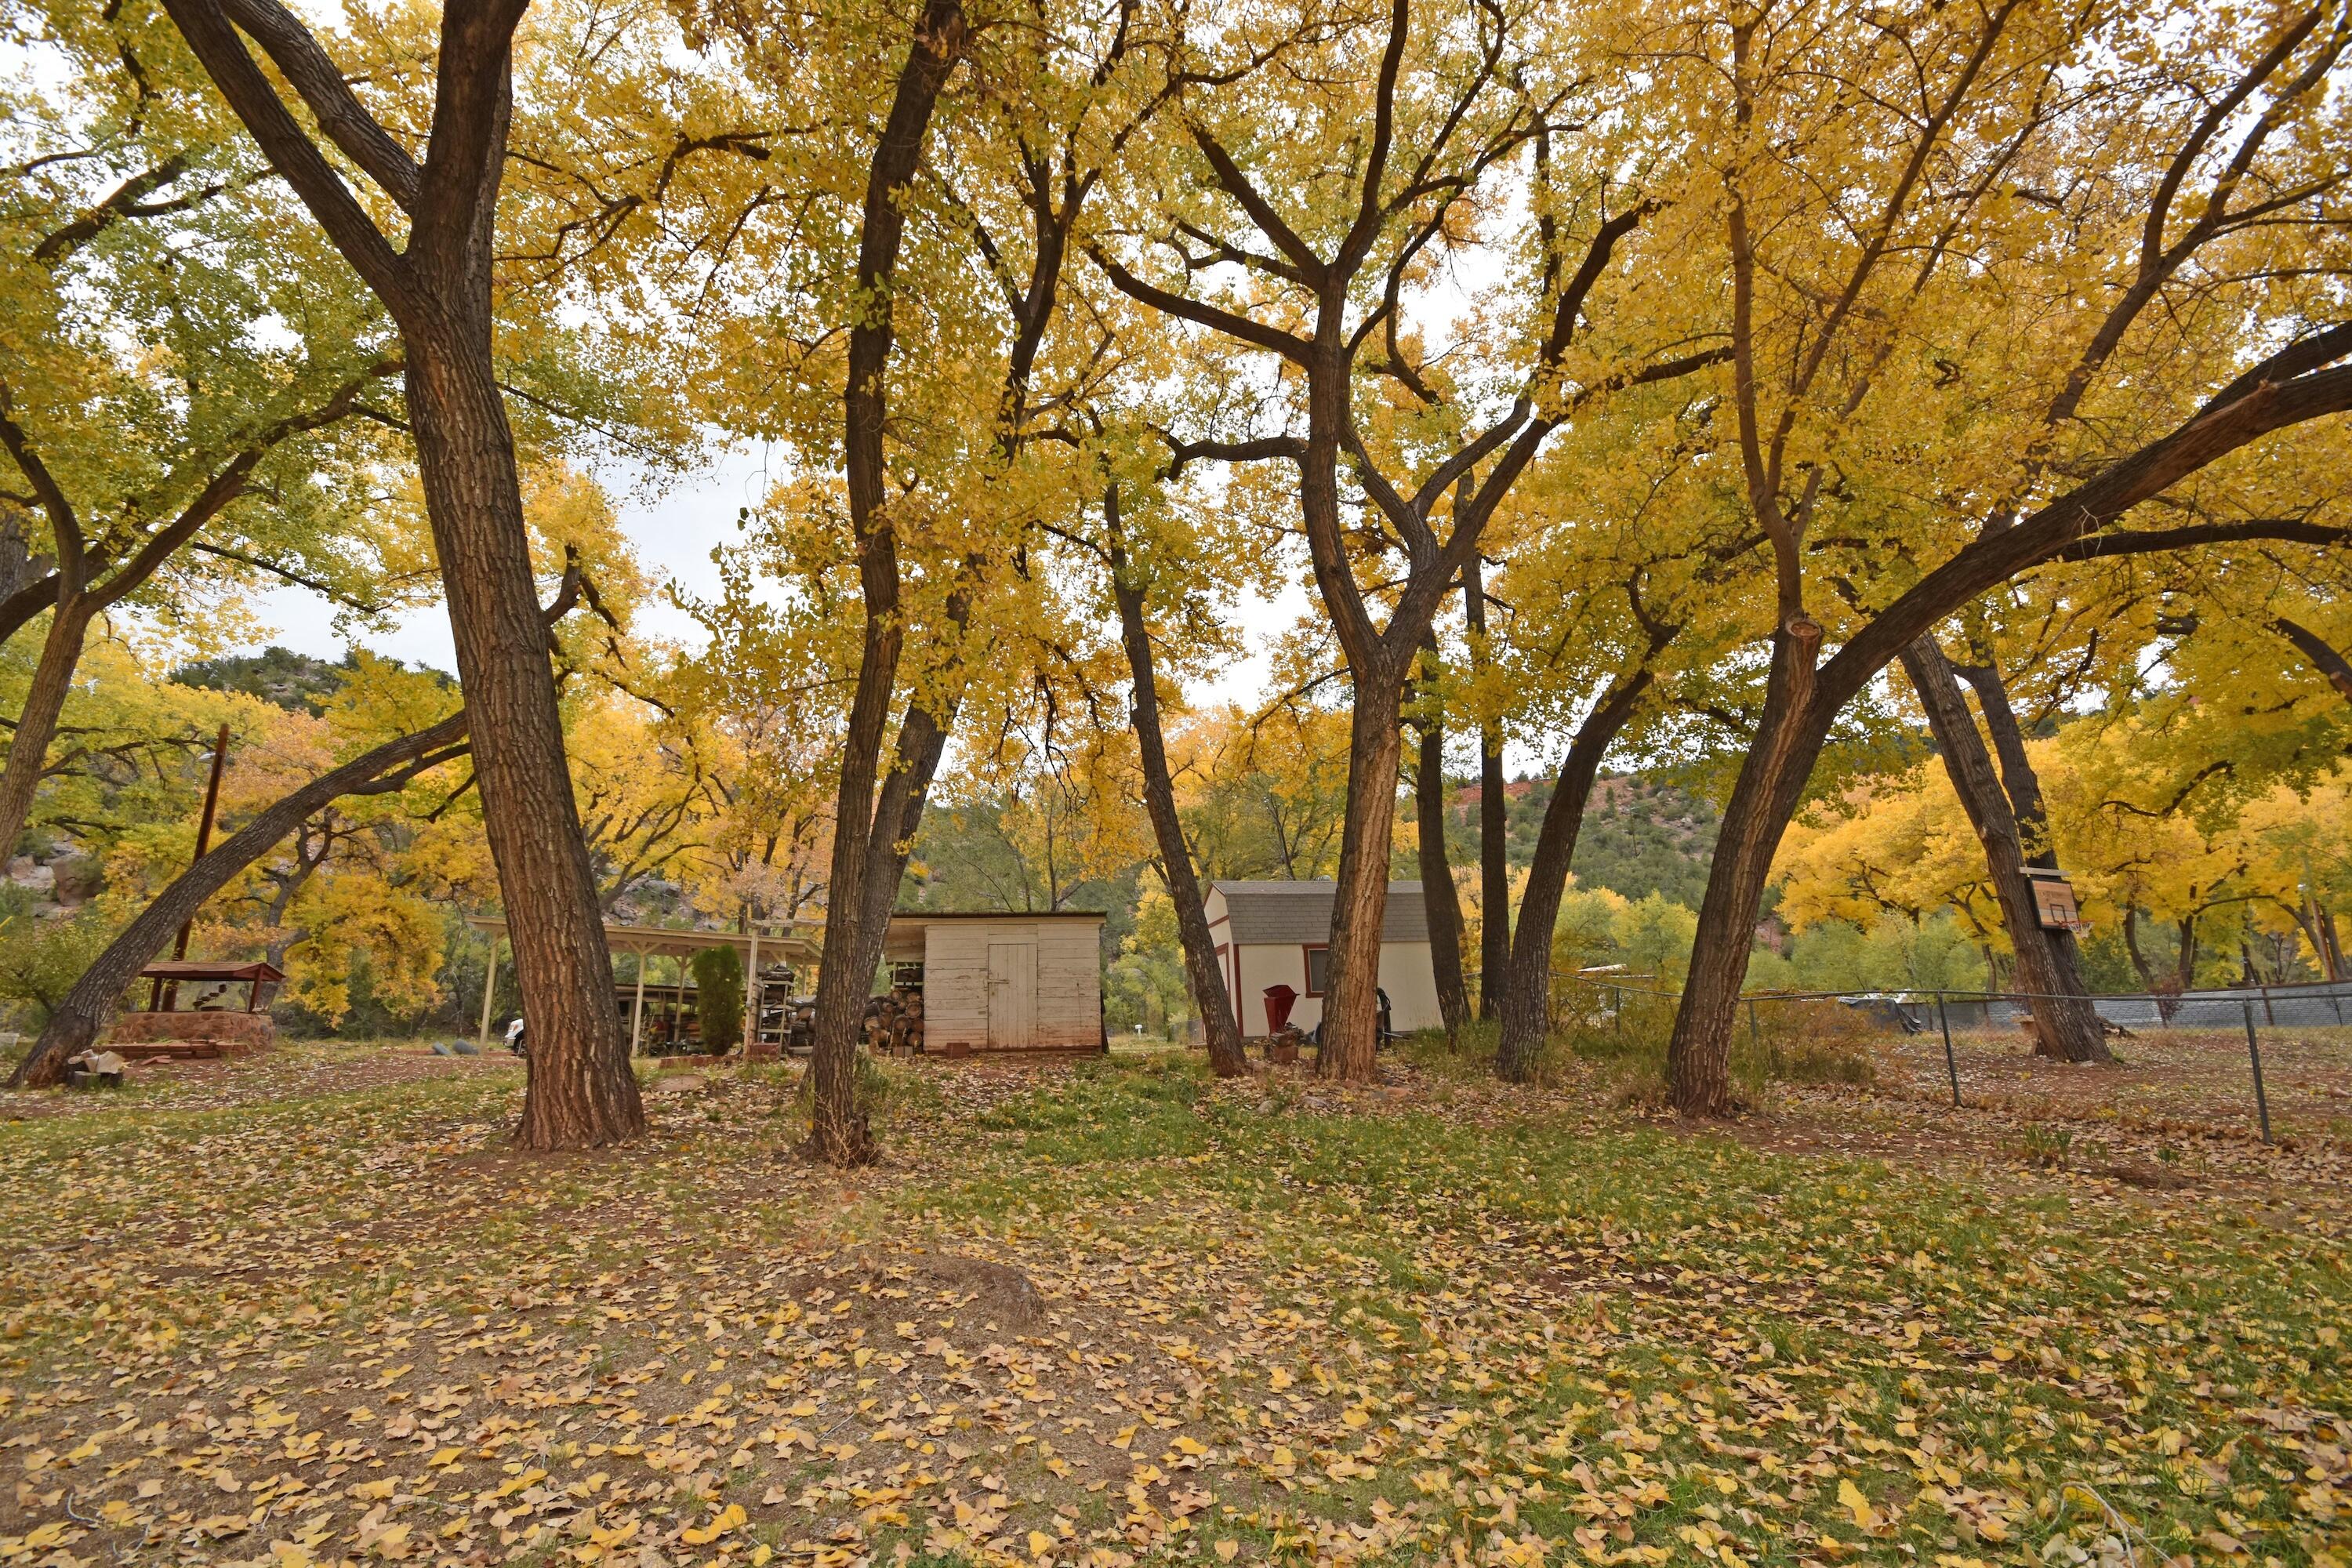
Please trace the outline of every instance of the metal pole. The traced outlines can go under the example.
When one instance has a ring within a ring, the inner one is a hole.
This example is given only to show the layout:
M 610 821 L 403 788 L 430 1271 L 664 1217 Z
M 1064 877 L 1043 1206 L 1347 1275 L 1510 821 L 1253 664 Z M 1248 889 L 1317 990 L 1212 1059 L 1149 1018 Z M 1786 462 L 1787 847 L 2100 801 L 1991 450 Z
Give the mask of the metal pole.
M 1944 992 L 1938 991 L 1935 994 L 1954 1109 L 1961 1107 L 1961 1098 Z
M 216 817 L 217 804 L 226 748 L 229 741 L 229 726 L 225 721 L 219 727 L 210 769 L 192 865 L 205 857 Z M 167 989 L 160 978 L 151 984 L 150 1011 L 161 1010 L 165 999 L 176 1004 L 176 981 Z M 173 954 L 173 962 L 184 961 L 189 944 L 194 917 L 178 930 Z
M 1622 1005 L 1623 989 L 1622 985 L 1612 988 L 1613 999 L 1613 1022 L 1616 1034 L 1622 1035 Z
M 1750 1025 L 1751 1044 L 1760 1054 L 1761 1047 L 1756 1001 L 1751 997 L 1748 1002 L 1748 1021 Z
M 478 1039 L 478 1045 L 486 1047 L 488 1042 L 492 1006 L 496 984 L 499 940 L 498 933 L 492 931 L 489 938 L 489 946 Z
M 2242 1003 L 2263 1142 L 2269 1144 L 2273 1142 L 2256 1028 L 2252 1015 L 2252 1003 Z

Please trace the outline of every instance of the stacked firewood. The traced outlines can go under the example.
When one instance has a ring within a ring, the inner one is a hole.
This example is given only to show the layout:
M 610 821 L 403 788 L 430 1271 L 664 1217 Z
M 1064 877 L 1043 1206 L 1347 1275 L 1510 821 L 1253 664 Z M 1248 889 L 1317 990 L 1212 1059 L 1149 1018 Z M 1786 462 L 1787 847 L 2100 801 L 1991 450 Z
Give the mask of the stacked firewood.
M 877 1055 L 921 1054 L 924 1049 L 923 994 L 920 989 L 902 984 L 894 986 L 887 994 L 868 999 L 865 1017 L 865 1037 L 868 1049 Z

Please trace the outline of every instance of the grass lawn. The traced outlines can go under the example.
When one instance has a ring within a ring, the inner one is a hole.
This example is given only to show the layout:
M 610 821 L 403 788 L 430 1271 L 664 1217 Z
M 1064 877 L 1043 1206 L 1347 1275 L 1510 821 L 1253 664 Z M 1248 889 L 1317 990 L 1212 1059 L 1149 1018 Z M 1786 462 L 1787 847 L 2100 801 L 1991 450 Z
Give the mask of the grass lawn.
M 1183 1056 L 1120 1057 L 1048 1070 L 940 1065 L 883 1073 L 886 1165 L 845 1176 L 794 1159 L 791 1067 L 664 1075 L 642 1145 L 597 1156 L 522 1159 L 503 1147 L 521 1081 L 510 1062 L 434 1059 L 409 1047 L 300 1046 L 231 1066 L 173 1068 L 121 1095 L 0 1097 L 0 1563 L 1036 1562 L 2352 1563 L 2352 1296 L 2341 1154 L 2215 1143 L 2175 1192 L 2033 1163 L 2048 1151 L 1997 1118 L 1850 1087 L 1797 1091 L 1735 1134 L 1686 1131 L 1625 1107 L 1594 1078 L 1516 1093 L 1433 1055 L 1396 1063 L 1387 1088 L 1347 1094 L 1288 1074 L 1216 1086 Z

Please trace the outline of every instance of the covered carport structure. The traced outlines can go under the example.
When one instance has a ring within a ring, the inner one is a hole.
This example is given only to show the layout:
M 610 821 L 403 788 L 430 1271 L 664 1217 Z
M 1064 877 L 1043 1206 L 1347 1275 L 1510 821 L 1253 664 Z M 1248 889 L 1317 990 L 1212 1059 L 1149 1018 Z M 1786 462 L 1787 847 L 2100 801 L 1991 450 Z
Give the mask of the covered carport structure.
M 714 948 L 732 947 L 744 960 L 746 1029 L 756 1039 L 760 1016 L 760 972 L 761 963 L 782 961 L 799 970 L 814 963 L 819 952 L 818 942 L 793 930 L 743 932 L 607 923 L 604 928 L 608 947 L 614 954 L 629 953 L 636 956 L 635 991 L 631 1008 L 631 1050 L 634 1055 L 642 1044 L 646 960 L 667 956 L 682 965 L 697 952 Z M 466 922 L 490 941 L 478 1042 L 488 1046 L 500 946 L 508 939 L 508 922 L 501 917 L 468 915 Z

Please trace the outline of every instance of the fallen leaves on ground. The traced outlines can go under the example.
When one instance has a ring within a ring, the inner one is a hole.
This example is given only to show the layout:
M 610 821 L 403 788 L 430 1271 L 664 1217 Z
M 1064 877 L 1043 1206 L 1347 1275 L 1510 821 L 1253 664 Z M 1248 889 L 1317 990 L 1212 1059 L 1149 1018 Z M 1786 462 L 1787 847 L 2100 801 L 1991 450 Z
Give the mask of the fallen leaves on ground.
M 520 1079 L 510 1065 L 304 1046 L 115 1102 L 43 1098 L 64 1110 L 1 1126 L 0 1563 L 1654 1563 L 2351 1561 L 2341 1197 L 2298 1184 L 2277 1213 L 2210 1191 L 2133 1194 L 2001 1159 L 1990 1173 L 1769 1150 L 1649 1126 L 1577 1090 L 1531 1094 L 1400 1068 L 1387 1090 L 1348 1092 L 1279 1075 L 1217 1086 L 1180 1057 L 1042 1068 L 894 1068 L 887 1167 L 843 1175 L 793 1158 L 790 1069 L 727 1069 L 651 1102 L 652 1135 L 617 1153 L 526 1159 L 503 1147 Z

